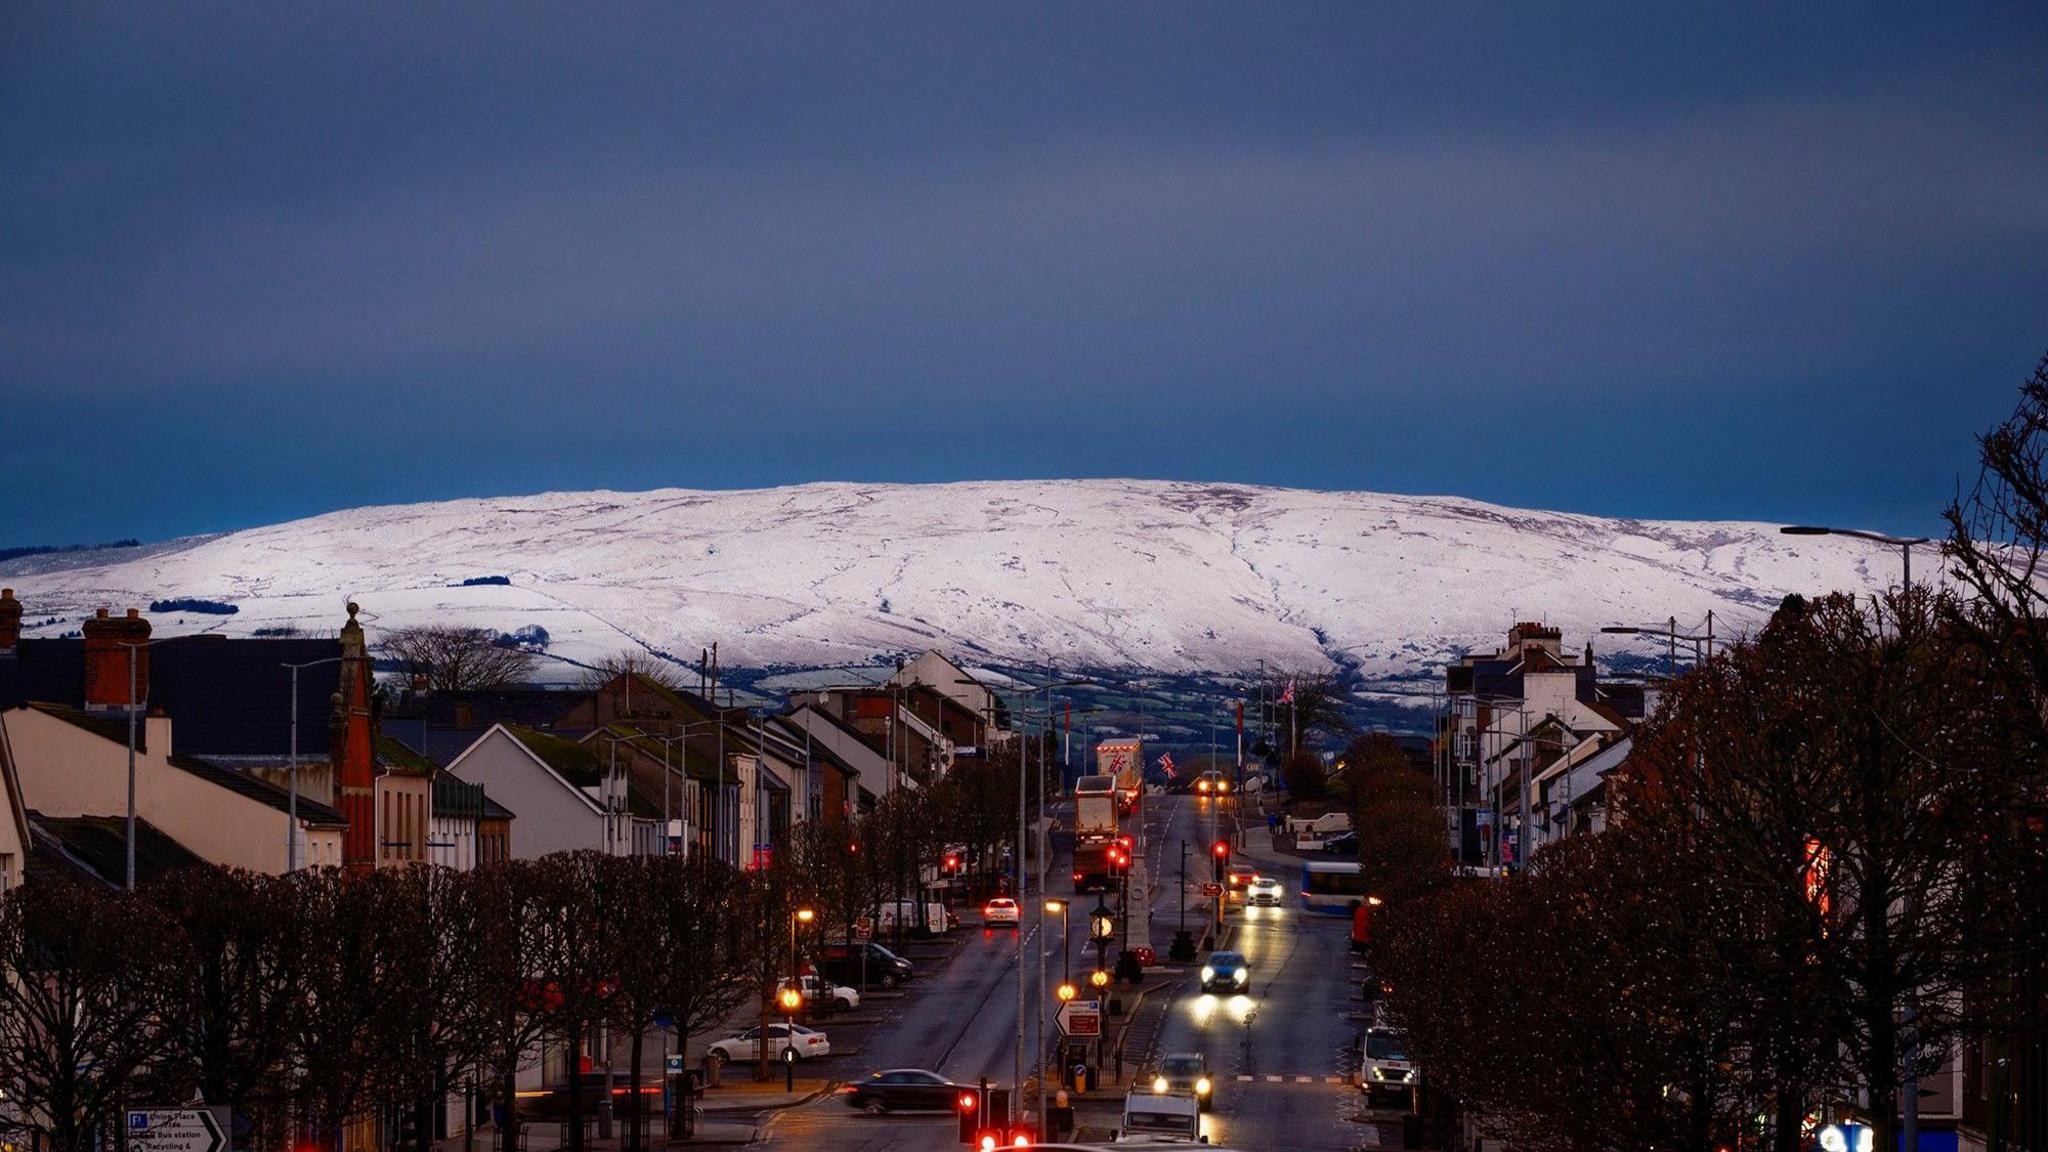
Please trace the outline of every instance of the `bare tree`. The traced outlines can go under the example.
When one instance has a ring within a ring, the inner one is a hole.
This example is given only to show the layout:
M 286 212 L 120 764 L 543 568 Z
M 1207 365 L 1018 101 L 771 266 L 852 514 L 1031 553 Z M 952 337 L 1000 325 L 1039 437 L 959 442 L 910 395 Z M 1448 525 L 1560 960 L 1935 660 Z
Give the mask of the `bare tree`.
M 124 1101 L 146 1098 L 140 1091 L 149 1072 L 175 1050 L 173 1040 L 184 1031 L 182 940 L 173 921 L 140 897 L 105 893 L 54 879 L 40 879 L 0 899 L 0 1041 L 0 1084 L 6 1085 L 9 1106 L 0 1112 L 0 1129 L 23 1135 L 53 1152 L 89 1152 L 117 1140 Z
M 684 667 L 644 649 L 625 649 L 591 663 L 579 679 L 579 685 L 583 691 L 597 691 L 622 675 L 635 675 L 673 691 L 684 691 L 686 684 Z
M 287 878 L 309 941 L 318 942 L 306 950 L 304 1005 L 294 1016 L 296 1035 L 290 1068 L 296 1113 L 317 1133 L 322 1147 L 340 1148 L 344 1128 L 376 1098 L 377 1028 L 393 1009 L 400 972 L 385 957 L 399 954 L 403 912 L 392 873 L 382 870 L 357 873 L 331 869 L 302 871 Z
M 173 872 L 148 884 L 142 893 L 179 925 L 186 947 L 176 953 L 182 958 L 180 1000 L 188 1007 L 171 1039 L 175 1060 L 195 1070 L 203 1097 L 255 1121 L 257 1147 L 281 1143 L 288 1101 L 282 1090 L 298 1013 L 305 1005 L 304 968 L 309 943 L 291 886 L 283 880 L 239 869 L 194 866 Z
M 512 860 L 480 868 L 464 875 L 463 925 L 455 935 L 473 977 L 474 1012 L 468 1019 L 473 1032 L 471 1040 L 487 1080 L 498 1118 L 498 1152 L 510 1152 L 521 1147 L 516 1089 L 517 1074 L 531 1062 L 534 1049 L 546 1033 L 549 1021 L 541 1010 L 546 996 L 536 975 L 542 969 L 540 925 L 546 908 L 536 878 L 540 866 L 532 861 Z
M 433 625 L 422 625 L 395 629 L 382 633 L 378 646 L 380 656 L 396 664 L 406 683 L 439 693 L 498 688 L 521 681 L 530 671 L 534 657 L 515 646 L 500 644 L 498 634 L 486 628 Z
M 1272 727 L 1275 758 L 1283 762 L 1299 748 L 1312 747 L 1319 743 L 1318 734 L 1340 739 L 1353 730 L 1346 712 L 1343 685 L 1338 675 L 1328 672 L 1276 673 L 1271 679 L 1265 701 L 1266 711 L 1265 722 Z
M 2024 932 L 2000 858 L 2013 843 L 2009 815 L 2026 804 L 2007 774 L 1984 768 L 2001 757 L 2002 703 L 1988 685 L 1982 654 L 1938 621 L 1949 614 L 1924 588 L 1894 592 L 1869 609 L 1840 594 L 1782 609 L 1753 644 L 1738 645 L 1694 674 L 1640 735 L 1624 786 L 1626 819 L 1711 848 L 1698 856 L 1720 885 L 1769 915 L 1747 928 L 1777 959 L 1754 984 L 1784 989 L 1805 985 L 1800 999 L 1818 1010 L 1834 1009 L 1847 1064 L 1835 1072 L 1835 1087 L 1867 1092 L 1878 1145 L 1893 1144 L 1902 1080 L 1954 1038 L 1983 1028 L 1989 1008 L 1985 989 L 2024 960 Z

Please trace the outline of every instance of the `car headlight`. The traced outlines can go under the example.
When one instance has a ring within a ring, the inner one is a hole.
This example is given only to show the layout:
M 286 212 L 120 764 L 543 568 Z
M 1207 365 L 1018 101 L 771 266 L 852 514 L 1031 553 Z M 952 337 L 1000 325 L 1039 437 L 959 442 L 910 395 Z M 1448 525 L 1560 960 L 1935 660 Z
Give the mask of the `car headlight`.
M 1201 969 L 1200 974 L 1202 981 L 1207 982 L 1212 981 L 1215 976 L 1215 970 L 1210 966 L 1205 966 Z
M 1241 984 L 1245 983 L 1248 978 L 1248 970 L 1239 967 L 1233 974 L 1233 978 L 1234 982 Z
M 1196 1094 L 1205 1096 L 1208 1095 L 1212 1087 L 1211 1081 L 1208 1078 L 1204 1077 L 1197 1080 L 1195 1087 Z
M 1169 1085 L 1167 1079 L 1163 1076 L 1154 1078 L 1152 1085 L 1152 1089 L 1155 1094 L 1164 1094 L 1168 1091 Z

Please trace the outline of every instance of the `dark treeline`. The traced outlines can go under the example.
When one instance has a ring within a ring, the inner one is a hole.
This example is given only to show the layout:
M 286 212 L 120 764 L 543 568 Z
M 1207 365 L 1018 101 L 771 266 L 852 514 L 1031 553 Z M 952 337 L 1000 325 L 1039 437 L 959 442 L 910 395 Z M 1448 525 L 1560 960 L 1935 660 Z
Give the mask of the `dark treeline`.
M 0 1130 L 56 1152 L 102 1148 L 125 1107 L 203 1100 L 247 1119 L 255 1148 L 336 1147 L 343 1127 L 367 1116 L 412 1117 L 413 1148 L 427 1152 L 432 1110 L 450 1093 L 471 1085 L 504 1117 L 498 1148 L 519 1148 L 513 1086 L 543 1049 L 574 1050 L 596 1034 L 615 1038 L 636 1100 L 645 1046 L 665 1020 L 679 1049 L 747 1006 L 767 1017 L 790 967 L 789 930 L 797 907 L 818 913 L 799 941 L 803 955 L 853 937 L 855 921 L 931 879 L 951 847 L 986 885 L 989 868 L 1014 846 L 1018 778 L 1015 746 L 993 759 L 963 761 L 933 787 L 893 792 L 859 818 L 830 817 L 798 825 L 763 866 L 742 872 L 714 859 L 567 853 L 462 871 L 427 865 L 359 872 L 323 868 L 280 877 L 210 866 L 173 871 L 128 894 L 43 876 L 0 896 L 0 1059 L 10 1097 Z M 569 1079 L 570 1147 L 583 1141 L 581 1082 Z M 639 1115 L 626 1116 L 625 1148 L 646 1147 Z M 755 1075 L 768 1076 L 766 1044 Z

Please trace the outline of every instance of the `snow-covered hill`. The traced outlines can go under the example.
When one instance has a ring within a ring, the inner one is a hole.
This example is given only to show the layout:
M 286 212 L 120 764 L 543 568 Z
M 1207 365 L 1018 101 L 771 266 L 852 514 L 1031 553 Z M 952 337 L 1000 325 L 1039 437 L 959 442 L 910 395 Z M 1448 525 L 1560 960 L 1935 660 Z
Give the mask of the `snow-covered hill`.
M 152 614 L 160 634 L 211 629 L 237 635 L 283 626 L 328 632 L 354 597 L 380 627 L 435 621 L 546 630 L 552 654 L 581 661 L 640 646 L 691 660 L 714 639 L 729 666 L 842 666 L 937 645 L 970 662 L 1191 672 L 1352 665 L 1370 680 L 1416 672 L 1461 647 L 1498 644 L 1512 620 L 1535 617 L 1563 626 L 1575 646 L 1601 625 L 1702 620 L 1711 609 L 1723 635 L 1755 627 L 1786 592 L 1876 588 L 1896 578 L 1896 556 L 1852 539 L 1783 537 L 1764 523 L 1639 521 L 1521 510 L 1458 499 L 1167 482 L 1096 480 L 902 485 L 831 483 L 748 491 L 588 492 L 360 508 L 257 529 L 118 552 L 0 563 L 40 635 L 67 631 L 92 610 L 187 596 L 236 604 L 235 615 Z M 510 583 L 459 586 L 478 577 L 505 577 Z

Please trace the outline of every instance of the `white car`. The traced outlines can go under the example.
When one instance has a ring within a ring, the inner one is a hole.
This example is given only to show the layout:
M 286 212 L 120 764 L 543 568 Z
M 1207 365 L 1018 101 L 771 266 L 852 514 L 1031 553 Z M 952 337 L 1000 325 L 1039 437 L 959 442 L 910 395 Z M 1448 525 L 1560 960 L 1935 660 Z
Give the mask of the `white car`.
M 781 1059 L 785 1050 L 793 1050 L 798 1060 L 827 1056 L 830 1052 L 830 1043 L 825 1033 L 804 1026 L 777 1022 L 768 1026 L 767 1031 L 770 1058 Z M 727 1062 L 744 1062 L 759 1059 L 761 1029 L 758 1025 L 711 1044 L 708 1052 Z M 793 1029 L 795 1037 L 793 1045 L 790 1037 Z
M 1257 876 L 1248 883 L 1245 900 L 1248 905 L 1262 905 L 1279 906 L 1284 898 L 1284 888 L 1278 879 L 1264 876 Z
M 822 981 L 815 974 L 805 974 L 799 987 L 807 1007 L 815 1007 L 829 999 L 833 1008 L 850 1011 L 858 1008 L 861 1002 L 860 994 L 854 988 Z M 785 978 L 776 985 L 778 995 L 789 986 L 789 980 Z
M 983 909 L 984 926 L 1018 926 L 1020 918 L 1018 904 L 1014 899 L 1006 897 L 997 897 L 988 901 Z

